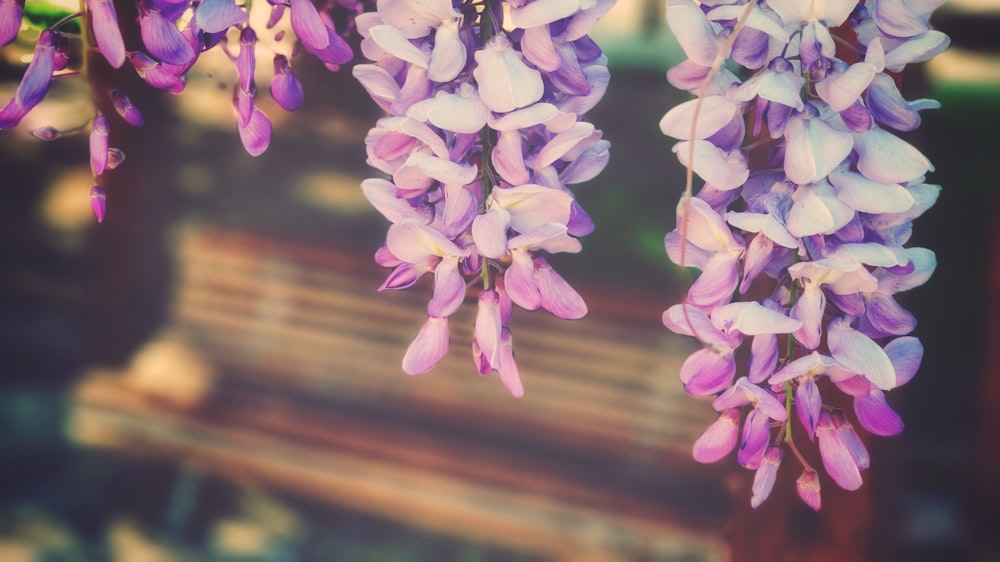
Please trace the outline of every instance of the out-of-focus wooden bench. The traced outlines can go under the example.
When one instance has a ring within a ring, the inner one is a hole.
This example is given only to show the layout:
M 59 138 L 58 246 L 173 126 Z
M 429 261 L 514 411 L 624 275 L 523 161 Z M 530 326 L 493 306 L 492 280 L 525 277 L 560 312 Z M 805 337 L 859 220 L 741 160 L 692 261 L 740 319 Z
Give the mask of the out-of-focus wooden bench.
M 365 258 L 239 232 L 187 226 L 176 245 L 176 279 L 171 318 L 161 333 L 122 371 L 97 370 L 84 377 L 75 394 L 69 428 L 77 442 L 122 452 L 195 462 L 222 475 L 259 482 L 430 529 L 556 560 L 728 560 L 719 532 L 728 502 L 718 473 L 690 461 L 690 444 L 715 417 L 708 406 L 685 395 L 676 374 L 687 348 L 659 325 L 660 306 L 634 294 L 585 293 L 591 312 L 585 320 L 566 322 L 542 312 L 516 313 L 511 327 L 527 396 L 520 400 L 509 397 L 496 375 L 481 377 L 473 369 L 470 344 L 475 307 L 471 300 L 450 321 L 452 351 L 433 372 L 410 378 L 399 370 L 401 355 L 423 320 L 427 288 L 380 295 L 375 292 L 381 272 Z

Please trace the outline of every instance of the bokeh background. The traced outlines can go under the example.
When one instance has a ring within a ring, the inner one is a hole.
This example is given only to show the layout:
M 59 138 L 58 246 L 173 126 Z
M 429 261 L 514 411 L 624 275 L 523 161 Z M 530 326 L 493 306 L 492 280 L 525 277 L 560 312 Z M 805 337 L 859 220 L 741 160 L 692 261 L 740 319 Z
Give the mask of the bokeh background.
M 666 83 L 663 72 L 682 57 L 664 24 L 661 1 L 622 0 L 594 33 L 609 55 L 613 79 L 606 97 L 589 117 L 612 143 L 611 165 L 576 194 L 598 225 L 580 254 L 553 259 L 557 269 L 581 291 L 592 311 L 583 321 L 563 322 L 540 312 L 516 315 L 512 326 L 527 396 L 512 400 L 495 376 L 478 377 L 468 359 L 473 302 L 452 318 L 452 353 L 435 371 L 414 379 L 398 368 L 406 346 L 423 321 L 426 283 L 404 293 L 376 294 L 384 273 L 370 257 L 384 238 L 386 221 L 368 206 L 357 184 L 373 174 L 365 164 L 363 137 L 380 114 L 346 71 L 334 75 L 307 58 L 296 64 L 307 91 L 306 106 L 289 115 L 259 96 L 276 129 L 271 148 L 257 159 L 243 153 L 230 104 L 235 74 L 226 58 L 204 57 L 181 96 L 152 92 L 127 72 L 94 76 L 127 92 L 145 114 L 141 130 L 115 126 L 111 143 L 127 151 L 126 164 L 108 175 L 108 219 L 98 226 L 90 213 L 86 135 L 70 135 L 46 144 L 27 132 L 46 123 L 69 129 L 86 123 L 91 111 L 84 81 L 62 78 L 20 129 L 0 133 L 0 561 L 454 561 L 999 560 L 1000 542 L 995 532 L 1000 494 L 1000 176 L 997 127 L 1000 122 L 1000 4 L 994 0 L 955 0 L 939 10 L 933 22 L 954 39 L 951 51 L 903 76 L 907 98 L 932 97 L 943 102 L 909 138 L 937 165 L 929 180 L 944 187 L 938 204 L 915 224 L 913 243 L 937 251 L 939 268 L 930 282 L 900 299 L 917 315 L 927 356 L 915 380 L 889 397 L 908 425 L 899 437 L 867 439 L 874 460 L 861 490 L 848 494 L 824 480 L 824 511 L 815 515 L 794 497 L 795 469 L 787 462 L 772 498 L 756 511 L 747 506 L 752 475 L 728 460 L 704 467 L 689 459 L 690 444 L 714 417 L 710 405 L 684 395 L 676 370 L 693 345 L 661 327 L 660 312 L 680 299 L 691 278 L 666 260 L 661 237 L 671 229 L 684 175 L 657 126 L 660 115 L 685 98 Z M 0 50 L 0 100 L 12 94 L 29 44 Z

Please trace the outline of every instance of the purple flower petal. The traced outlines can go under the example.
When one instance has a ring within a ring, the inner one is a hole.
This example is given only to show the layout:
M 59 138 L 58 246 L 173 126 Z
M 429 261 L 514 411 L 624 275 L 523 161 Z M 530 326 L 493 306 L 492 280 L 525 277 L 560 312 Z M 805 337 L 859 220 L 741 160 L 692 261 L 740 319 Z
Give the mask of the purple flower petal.
M 240 37 L 240 49 L 236 59 L 236 65 L 239 82 L 239 87 L 243 92 L 250 93 L 255 92 L 254 83 L 255 68 L 256 64 L 255 49 L 257 39 L 256 34 L 251 27 L 246 27 L 241 30 Z
M 232 26 L 240 25 L 249 21 L 248 13 L 242 9 L 232 0 L 202 0 L 195 12 L 198 27 L 208 33 L 216 33 L 221 32 Z
M 86 0 L 88 14 L 93 30 L 98 49 L 110 65 L 114 68 L 120 68 L 126 59 L 126 51 L 120 29 L 116 11 L 113 0 Z
M 903 431 L 904 425 L 900 416 L 887 404 L 883 392 L 874 387 L 868 396 L 854 398 L 854 409 L 859 421 L 864 428 L 875 435 L 888 436 L 897 435 Z
M 504 180 L 513 185 L 527 184 L 530 180 L 530 174 L 525 164 L 523 150 L 523 144 L 520 132 L 516 131 L 510 132 L 500 132 L 498 141 L 491 154 L 491 160 L 494 168 Z
M 773 374 L 777 364 L 778 352 L 777 335 L 768 333 L 762 333 L 753 337 L 751 345 L 749 371 L 748 377 L 751 382 L 757 384 L 761 383 Z
M 878 74 L 874 78 L 866 94 L 866 102 L 874 118 L 882 125 L 900 131 L 911 131 L 916 129 L 921 123 L 920 113 L 910 105 L 901 95 L 893 79 L 886 74 Z
M 90 138 L 89 136 L 90 159 L 92 173 L 95 177 L 101 175 L 106 169 L 108 161 L 108 151 L 109 147 L 108 140 L 109 128 L 107 119 L 99 110 L 92 120 Z
M 274 75 L 271 82 L 270 91 L 272 97 L 278 105 L 287 111 L 293 111 L 300 107 L 304 100 L 304 92 L 301 84 L 294 73 L 285 55 L 277 54 L 274 58 Z
M 33 56 L 20 82 L 13 99 L 0 110 L 0 129 L 12 128 L 18 124 L 23 117 L 43 99 L 48 90 L 51 81 L 55 62 L 56 38 L 55 33 L 47 29 L 42 31 L 36 43 Z
M 249 120 L 245 125 L 238 123 L 238 130 L 241 141 L 247 153 L 253 156 L 258 156 L 267 150 L 270 141 L 272 129 L 270 119 L 260 110 L 254 107 Z
M 796 481 L 796 487 L 798 495 L 803 501 L 807 505 L 815 511 L 819 511 L 821 507 L 821 503 L 820 484 L 817 473 L 811 469 L 806 469 Z
M 738 438 L 738 428 L 740 413 L 738 409 L 733 408 L 723 411 L 719 418 L 708 427 L 695 442 L 693 448 L 693 458 L 697 461 L 703 463 L 712 463 L 721 459 L 730 453 L 736 445 Z
M 501 343 L 499 353 L 499 365 L 497 370 L 504 385 L 514 398 L 524 397 L 524 390 L 520 378 L 516 363 L 514 359 L 511 334 L 507 328 L 503 328 L 501 335 Z
M 884 390 L 888 390 L 896 387 L 896 375 L 892 364 L 884 350 L 869 337 L 851 328 L 847 319 L 833 319 L 828 326 L 827 342 L 833 358 L 847 369 L 865 377 L 878 387 Z
M 719 42 L 711 23 L 707 18 L 701 8 L 689 0 L 671 0 L 667 7 L 667 22 L 687 57 L 695 63 L 704 67 L 712 66 L 719 49 Z
M 879 293 L 873 293 L 866 301 L 866 319 L 879 337 L 890 335 L 896 335 L 900 336 L 908 334 L 916 328 L 917 320 L 910 312 L 906 310 L 891 296 Z
M 874 181 L 886 184 L 903 183 L 914 180 L 933 170 L 933 166 L 928 159 L 909 143 L 879 128 L 873 128 L 865 134 L 856 134 L 854 143 L 858 156 L 857 168 L 864 176 Z
M 485 105 L 494 112 L 505 113 L 534 103 L 541 99 L 544 88 L 539 71 L 528 66 L 524 63 L 522 54 L 514 49 L 506 35 L 501 34 L 492 38 L 483 49 L 474 53 L 476 64 L 473 74 L 478 85 L 480 97 Z
M 459 26 L 460 20 L 456 18 L 444 23 L 435 30 L 434 45 L 428 64 L 428 78 L 435 82 L 442 83 L 451 81 L 465 68 L 467 60 L 467 52 L 466 47 L 459 36 Z
M 753 409 L 748 414 L 744 422 L 741 442 L 737 457 L 738 463 L 745 468 L 754 469 L 759 467 L 770 438 L 770 418 L 758 409 Z
M 785 132 L 786 144 L 785 149 L 784 168 L 789 179 L 798 184 L 806 184 L 822 180 L 848 156 L 857 139 L 864 134 L 853 138 L 850 133 L 836 130 L 820 119 L 805 119 L 792 117 L 788 122 Z
M 143 126 L 143 118 L 141 112 L 136 108 L 128 97 L 122 91 L 113 88 L 110 92 L 111 101 L 117 113 L 129 124 L 135 126 Z
M 478 300 L 478 310 L 474 328 L 474 341 L 477 345 L 482 357 L 480 364 L 480 373 L 485 374 L 499 366 L 499 358 L 501 331 L 502 327 L 499 306 L 499 294 L 494 290 L 485 290 L 480 293 Z
M 581 296 L 557 273 L 551 267 L 544 258 L 536 257 L 534 261 L 535 271 L 542 307 L 557 317 L 565 319 L 579 319 L 586 315 L 588 310 L 586 305 Z
M 755 474 L 752 487 L 751 507 L 755 509 L 761 505 L 767 498 L 770 494 L 776 480 L 776 475 L 782 459 L 782 450 L 778 447 L 772 446 L 767 448 L 762 460 Z
M 862 484 L 862 478 L 854 459 L 842 440 L 828 413 L 822 411 L 816 430 L 821 455 L 824 467 L 832 479 L 842 488 L 850 491 L 858 489 Z
M 23 7 L 23 0 L 0 0 L 0 47 L 4 46 L 16 39 L 20 29 L 22 21 Z
M 512 252 L 512 262 L 505 272 L 504 281 L 507 292 L 513 302 L 527 310 L 537 310 L 541 305 L 541 297 L 531 256 L 525 251 Z
M 290 0 L 291 25 L 296 35 L 310 52 L 314 50 L 321 50 L 327 48 L 330 43 L 330 37 L 317 9 L 310 0 Z
M 180 93 L 184 88 L 184 83 L 181 78 L 165 69 L 160 63 L 152 59 L 140 52 L 133 52 L 129 54 L 129 59 L 138 74 L 142 79 L 155 88 L 173 93 Z
M 480 254 L 489 258 L 498 259 L 507 254 L 507 230 L 510 224 L 511 217 L 509 211 L 498 205 L 494 205 L 486 213 L 475 216 L 472 226 L 472 235 Z
M 706 308 L 711 308 L 728 302 L 736 289 L 739 281 L 739 252 L 720 252 L 711 257 L 700 275 L 690 288 L 688 294 L 688 302 L 695 306 Z
M 923 346 L 916 337 L 906 336 L 891 340 L 883 349 L 889 358 L 896 374 L 896 387 L 901 386 L 910 380 L 918 370 L 923 356 Z
M 814 377 L 811 376 L 802 378 L 799 383 L 796 393 L 795 399 L 797 414 L 810 439 L 814 439 L 815 430 L 820 414 L 822 402 L 819 390 Z
M 408 375 L 416 375 L 424 373 L 433 368 L 447 353 L 449 342 L 449 334 L 447 324 L 447 318 L 430 317 L 423 325 L 405 353 L 402 363 L 402 368 Z
M 466 289 L 465 281 L 458 270 L 458 258 L 450 257 L 441 260 L 435 270 L 435 285 L 433 294 L 428 304 L 427 309 L 429 316 L 445 317 L 449 316 L 457 310 L 464 300 Z
M 381 292 L 385 290 L 398 290 L 408 288 L 412 286 L 426 273 L 433 269 L 428 260 L 427 261 L 415 264 L 407 263 L 403 263 L 395 267 L 394 269 L 377 290 Z
M 195 53 L 189 42 L 176 26 L 174 22 L 168 19 L 157 9 L 146 8 L 140 10 L 140 30 L 143 43 L 153 56 L 163 63 L 180 66 L 184 66 L 190 63 L 195 57 Z
M 90 201 L 92 210 L 99 224 L 102 223 L 106 214 L 106 195 L 104 191 L 101 187 L 94 185 L 90 191 Z
M 736 372 L 736 364 L 731 354 L 722 355 L 710 349 L 701 349 L 689 356 L 682 365 L 680 371 L 680 378 L 685 384 L 685 390 L 695 396 L 708 396 L 721 392 L 731 385 Z

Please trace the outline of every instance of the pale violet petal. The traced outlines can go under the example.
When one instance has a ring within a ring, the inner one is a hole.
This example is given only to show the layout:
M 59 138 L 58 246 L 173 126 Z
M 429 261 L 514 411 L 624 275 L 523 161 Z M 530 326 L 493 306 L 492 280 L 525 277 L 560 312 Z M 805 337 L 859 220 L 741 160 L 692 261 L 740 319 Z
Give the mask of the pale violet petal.
M 933 167 L 929 160 L 912 145 L 890 133 L 876 127 L 863 134 L 856 134 L 854 143 L 858 154 L 858 170 L 866 177 L 877 182 L 888 184 L 907 182 L 922 177 L 929 171 L 933 171 Z
M 884 350 L 869 337 L 850 327 L 845 319 L 834 319 L 829 323 L 827 338 L 831 354 L 835 360 L 849 370 L 865 377 L 876 386 L 884 390 L 890 390 L 896 386 L 896 376 L 892 363 Z

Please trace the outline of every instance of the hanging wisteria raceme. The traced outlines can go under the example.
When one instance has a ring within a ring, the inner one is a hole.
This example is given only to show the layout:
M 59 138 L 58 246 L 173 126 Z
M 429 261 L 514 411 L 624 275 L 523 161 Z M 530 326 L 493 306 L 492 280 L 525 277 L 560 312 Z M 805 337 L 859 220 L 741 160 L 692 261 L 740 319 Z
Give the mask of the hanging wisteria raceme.
M 715 463 L 737 448 L 737 463 L 755 472 L 750 503 L 755 508 L 768 497 L 782 463 L 793 457 L 802 466 L 797 485 L 801 500 L 818 511 L 823 473 L 845 490 L 858 489 L 870 460 L 854 424 L 875 435 L 888 436 L 903 431 L 903 421 L 887 402 L 885 393 L 910 381 L 922 360 L 921 342 L 911 335 L 917 320 L 896 301 L 895 295 L 923 284 L 937 265 L 931 250 L 906 247 L 914 220 L 935 203 L 940 187 L 924 183 L 932 164 L 919 151 L 892 131 L 912 131 L 919 126 L 921 110 L 939 107 L 933 100 L 905 101 L 897 87 L 898 73 L 907 64 L 928 60 L 948 47 L 949 37 L 929 27 L 929 13 L 944 1 L 913 2 L 834 0 L 691 1 L 668 0 L 667 19 L 687 58 L 668 72 L 669 83 L 698 96 L 670 110 L 659 123 L 664 134 L 680 140 L 673 149 L 680 161 L 705 182 L 696 197 L 688 190 L 677 207 L 677 229 L 666 236 L 667 253 L 675 263 L 701 270 L 683 302 L 668 309 L 662 320 L 671 331 L 697 338 L 703 346 L 686 359 L 679 374 L 689 394 L 712 397 L 719 417 L 694 444 L 695 460 Z M 802 451 L 806 441 L 817 444 L 822 470 L 810 465 Z M 745 81 L 723 64 L 729 60 L 745 68 Z M 750 361 L 739 366 L 734 355 L 745 350 Z
M 334 72 L 353 59 L 354 53 L 342 35 L 353 31 L 354 17 L 365 10 L 366 0 L 325 0 L 319 8 L 309 0 L 269 0 L 271 12 L 263 30 L 254 30 L 250 23 L 249 4 L 229 0 L 135 0 L 139 16 L 137 22 L 121 22 L 113 0 L 87 0 L 82 12 L 69 14 L 47 29 L 32 28 L 23 0 L 0 0 L 0 47 L 20 38 L 26 41 L 37 34 L 33 56 L 12 99 L 0 109 L 0 129 L 13 129 L 45 96 L 53 79 L 63 76 L 86 75 L 88 68 L 70 68 L 71 46 L 77 44 L 77 34 L 66 30 L 71 22 L 80 21 L 83 32 L 83 51 L 97 50 L 105 63 L 115 69 L 130 65 L 139 77 L 156 89 L 178 94 L 184 90 L 186 75 L 201 54 L 219 46 L 233 61 L 238 77 L 233 100 L 237 130 L 245 150 L 255 157 L 265 152 L 271 139 L 271 120 L 255 105 L 256 87 L 254 76 L 259 35 L 268 30 L 273 38 L 264 48 L 273 59 L 274 73 L 269 90 L 278 106 L 292 112 L 303 103 L 303 90 L 288 61 L 300 45 Z M 106 98 L 119 117 L 110 119 L 96 108 L 90 123 L 90 148 L 94 185 L 90 194 L 92 207 L 99 223 L 105 218 L 106 196 L 99 177 L 124 161 L 124 151 L 108 145 L 109 130 L 120 121 L 132 126 L 142 126 L 142 113 L 121 90 L 94 93 L 95 99 Z M 281 42 L 284 32 L 274 30 L 286 13 L 298 42 L 294 46 Z M 122 25 L 138 25 L 141 45 L 124 45 Z M 40 139 L 53 140 L 67 132 L 44 126 L 31 132 Z M 21 32 L 22 18 L 27 31 Z M 91 64 L 101 64 L 91 57 Z
M 563 319 L 578 319 L 588 311 L 580 295 L 550 266 L 544 255 L 581 250 L 578 238 L 593 231 L 593 224 L 567 187 L 594 178 L 607 164 L 609 144 L 598 130 L 581 118 L 602 98 L 609 80 L 606 57 L 588 35 L 595 21 L 613 7 L 613 0 L 589 2 L 542 0 L 430 1 L 382 0 L 374 12 L 357 17 L 364 55 L 373 63 L 355 66 L 354 74 L 388 116 L 378 121 L 366 139 L 369 164 L 389 176 L 365 180 L 362 185 L 366 197 L 392 224 L 375 260 L 393 269 L 379 290 L 403 289 L 415 285 L 424 274 L 433 273 L 434 289 L 427 307 L 428 318 L 406 352 L 401 366 L 409 375 L 429 372 L 446 354 L 449 343 L 448 319 L 464 301 L 468 286 L 479 286 L 472 357 L 481 375 L 496 371 L 512 396 L 524 394 L 512 349 L 511 312 L 513 303 L 527 310 L 544 309 Z

